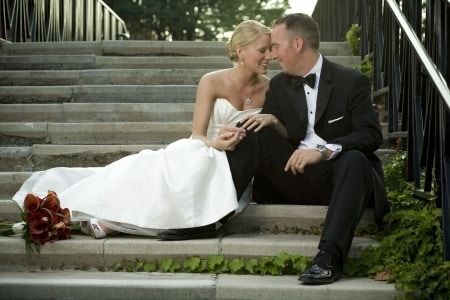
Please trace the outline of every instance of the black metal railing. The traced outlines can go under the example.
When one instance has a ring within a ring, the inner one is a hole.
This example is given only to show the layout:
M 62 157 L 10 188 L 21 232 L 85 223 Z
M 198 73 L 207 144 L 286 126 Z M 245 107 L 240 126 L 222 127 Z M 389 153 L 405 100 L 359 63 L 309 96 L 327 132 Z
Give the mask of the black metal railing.
M 101 0 L 0 0 L 0 38 L 13 42 L 43 42 L 66 41 L 90 41 L 107 40 L 128 39 L 129 35 L 124 21 Z
M 352 24 L 357 24 L 358 22 L 359 1 L 351 0 L 318 0 L 311 16 L 318 22 L 320 29 L 321 41 L 338 42 L 346 42 L 346 34 Z
M 388 111 L 388 134 L 391 147 L 400 147 L 408 152 L 408 180 L 415 183 L 415 196 L 435 200 L 438 207 L 442 208 L 442 226 L 444 238 L 444 258 L 450 261 L 450 116 L 450 93 L 448 84 L 450 76 L 450 51 L 448 42 L 450 23 L 450 0 L 403 1 L 399 0 L 362 0 L 360 10 L 362 35 L 361 40 L 362 57 L 370 53 L 373 57 L 374 75 L 374 92 L 381 91 L 378 97 L 385 97 Z

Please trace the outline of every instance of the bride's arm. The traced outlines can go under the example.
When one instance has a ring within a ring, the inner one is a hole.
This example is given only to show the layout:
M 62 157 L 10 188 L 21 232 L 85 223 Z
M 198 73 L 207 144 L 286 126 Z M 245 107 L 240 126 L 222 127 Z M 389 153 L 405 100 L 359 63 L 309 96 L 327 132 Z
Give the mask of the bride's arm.
M 215 80 L 213 74 L 207 74 L 202 77 L 198 85 L 194 110 L 192 134 L 192 138 L 200 139 L 209 147 L 213 147 L 219 150 L 233 150 L 237 143 L 242 139 L 245 134 L 245 129 L 230 126 L 226 126 L 221 129 L 219 134 L 214 141 L 207 138 L 207 133 L 209 122 L 216 98 L 217 98 L 218 94 L 214 87 L 221 86 L 216 82 L 212 82 Z
M 196 97 L 194 108 L 193 121 L 192 134 L 192 138 L 201 139 L 207 146 L 211 147 L 213 143 L 206 136 L 210 118 L 213 108 L 215 99 L 215 95 L 209 74 L 206 74 L 201 78 L 197 88 Z

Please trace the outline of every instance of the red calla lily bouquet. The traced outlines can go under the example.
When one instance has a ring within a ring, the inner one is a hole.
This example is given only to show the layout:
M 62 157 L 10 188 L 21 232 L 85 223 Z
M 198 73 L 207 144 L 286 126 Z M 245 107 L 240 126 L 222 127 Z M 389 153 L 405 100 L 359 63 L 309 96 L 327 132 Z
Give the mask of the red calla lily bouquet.
M 65 208 L 61 208 L 59 199 L 56 193 L 52 191 L 48 191 L 48 195 L 43 198 L 38 197 L 32 194 L 28 194 L 25 198 L 23 207 L 22 218 L 23 222 L 18 223 L 6 222 L 0 222 L 0 231 L 1 235 L 5 235 L 22 234 L 25 241 L 27 252 L 39 251 L 42 245 L 59 240 L 70 239 L 72 226 L 69 209 Z

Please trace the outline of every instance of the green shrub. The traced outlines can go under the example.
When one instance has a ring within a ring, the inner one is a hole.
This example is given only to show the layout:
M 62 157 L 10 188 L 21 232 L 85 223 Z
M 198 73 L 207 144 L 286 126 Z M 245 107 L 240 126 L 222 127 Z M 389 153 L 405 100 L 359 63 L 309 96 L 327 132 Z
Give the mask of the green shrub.
M 395 283 L 396 288 L 403 292 L 403 299 L 448 299 L 450 292 L 450 263 L 443 260 L 443 235 L 441 227 L 441 209 L 436 208 L 434 200 L 427 201 L 416 199 L 413 195 L 413 187 L 411 183 L 406 181 L 406 153 L 400 152 L 394 157 L 392 165 L 386 165 L 384 169 L 389 202 L 391 202 L 392 210 L 385 218 L 387 225 L 377 234 L 381 244 L 375 247 L 371 246 L 363 251 L 361 258 L 350 263 L 347 269 L 348 275 L 376 277 L 382 275 L 388 282 Z
M 360 55 L 360 26 L 357 24 L 352 24 L 351 28 L 347 31 L 346 35 L 346 39 L 349 49 L 350 53 L 355 56 Z

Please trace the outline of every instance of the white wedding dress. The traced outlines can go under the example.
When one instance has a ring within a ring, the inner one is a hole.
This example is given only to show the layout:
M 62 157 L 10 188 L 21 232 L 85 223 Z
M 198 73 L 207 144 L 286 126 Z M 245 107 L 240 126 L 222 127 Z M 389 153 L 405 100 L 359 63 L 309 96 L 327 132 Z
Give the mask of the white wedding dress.
M 73 222 L 88 220 L 92 217 L 98 218 L 101 223 L 117 231 L 133 234 L 154 235 L 161 229 L 186 228 L 202 226 L 216 222 L 233 211 L 241 210 L 250 198 L 248 192 L 238 201 L 227 159 L 226 153 L 206 146 L 201 140 L 188 138 L 176 141 L 157 151 L 145 150 L 118 160 L 104 167 L 94 168 L 71 168 L 61 167 L 35 172 L 24 183 L 13 198 L 21 208 L 25 197 L 29 192 L 42 197 L 50 190 L 55 191 L 59 197 L 63 208 L 69 208 Z M 210 139 L 216 137 L 222 125 L 234 125 L 246 115 L 258 113 L 261 109 L 254 109 L 239 111 L 225 99 L 216 99 L 207 134 Z

